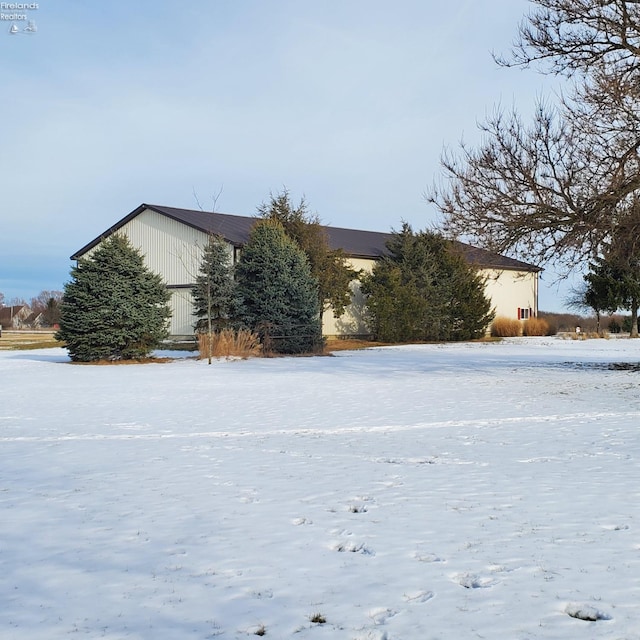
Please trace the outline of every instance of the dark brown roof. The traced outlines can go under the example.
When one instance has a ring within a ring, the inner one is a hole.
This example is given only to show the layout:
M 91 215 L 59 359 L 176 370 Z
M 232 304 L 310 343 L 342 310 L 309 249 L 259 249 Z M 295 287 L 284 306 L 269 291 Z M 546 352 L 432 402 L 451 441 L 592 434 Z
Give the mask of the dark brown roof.
M 177 208 L 147 204 L 142 204 L 132 212 L 71 256 L 71 260 L 76 260 L 99 243 L 103 239 L 115 232 L 146 209 L 154 211 L 203 232 L 221 235 L 234 246 L 243 246 L 248 240 L 251 230 L 258 218 Z M 356 258 L 377 259 L 386 254 L 386 244 L 393 234 L 326 226 L 330 247 L 334 249 L 342 249 L 348 256 Z M 541 271 L 536 266 L 458 242 L 458 246 L 469 263 L 481 267 L 525 271 Z
M 538 272 L 542 270 L 541 268 L 531 264 L 476 247 L 457 241 L 453 244 L 455 244 L 470 264 L 485 268 L 494 268 L 498 270 L 512 270 Z
M 23 310 L 26 310 L 26 305 L 12 305 L 0 307 L 0 324 L 9 328 L 14 318 L 18 318 L 25 315 Z

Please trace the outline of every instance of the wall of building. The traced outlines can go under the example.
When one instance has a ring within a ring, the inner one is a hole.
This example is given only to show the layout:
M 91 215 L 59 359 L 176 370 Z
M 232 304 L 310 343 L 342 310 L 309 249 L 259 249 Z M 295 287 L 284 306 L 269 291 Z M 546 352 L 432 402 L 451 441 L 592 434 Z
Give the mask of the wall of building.
M 160 275 L 169 288 L 171 294 L 170 305 L 172 312 L 170 331 L 171 336 L 186 336 L 193 335 L 194 318 L 191 294 L 188 286 L 194 283 L 201 263 L 203 249 L 208 241 L 208 234 L 147 209 L 123 225 L 119 231 L 127 236 L 132 245 L 143 254 L 145 265 L 152 271 Z M 233 247 L 229 244 L 229 254 L 233 257 Z M 90 256 L 91 251 L 85 255 Z
M 170 305 L 173 313 L 170 328 L 171 336 L 192 336 L 194 321 L 191 293 L 188 286 L 194 282 L 202 260 L 202 252 L 208 241 L 207 234 L 147 209 L 125 224 L 119 231 L 127 235 L 132 245 L 142 252 L 147 267 L 162 277 L 171 291 Z M 532 315 L 537 315 L 537 297 L 538 273 L 503 270 L 480 270 L 486 278 L 486 293 L 491 300 L 497 316 L 518 318 L 518 308 L 531 309 Z M 342 316 L 337 319 L 330 309 L 323 314 L 323 335 L 366 335 L 370 333 L 364 300 L 358 281 L 352 282 L 353 302 Z M 349 258 L 348 263 L 355 270 L 370 273 L 375 263 L 373 259 Z M 233 247 L 229 244 L 229 253 L 233 259 Z
M 176 337 L 186 337 L 194 335 L 194 326 L 196 319 L 193 314 L 193 305 L 191 292 L 189 288 L 179 288 L 175 289 L 169 289 L 171 296 L 169 303 L 172 314 L 170 322 L 170 335 Z
M 193 284 L 201 263 L 203 250 L 208 241 L 207 234 L 150 210 L 146 209 L 123 226 L 121 231 L 127 235 L 133 246 L 141 250 L 145 257 L 145 264 L 153 271 L 161 275 L 167 285 L 176 285 Z
M 348 335 L 355 336 L 366 336 L 370 334 L 370 329 L 367 319 L 364 296 L 361 291 L 359 282 L 356 280 L 351 283 L 352 293 L 352 303 L 341 317 L 337 318 L 331 309 L 324 312 L 323 317 L 323 335 L 330 336 Z M 353 258 L 348 258 L 347 263 L 352 269 L 366 273 L 372 272 L 375 261 L 371 259 Z
M 538 272 L 531 272 L 487 269 L 480 272 L 486 279 L 486 293 L 492 302 L 496 315 L 512 319 L 518 319 L 518 309 L 531 309 L 532 315 L 537 315 Z
M 537 315 L 537 305 L 538 273 L 508 270 L 483 269 L 479 273 L 486 278 L 486 293 L 491 301 L 497 316 L 501 316 L 518 319 L 518 308 L 530 310 L 532 315 Z M 359 284 L 356 280 L 352 285 L 354 300 L 352 304 L 340 318 L 336 318 L 331 310 L 325 311 L 323 318 L 323 333 L 328 336 L 343 335 L 366 335 L 370 333 L 363 296 L 360 290 Z M 352 268 L 370 273 L 375 265 L 375 260 L 357 259 L 349 259 L 349 263 Z
M 172 312 L 170 324 L 170 335 L 175 336 L 184 336 L 193 335 L 195 321 L 190 290 L 184 286 L 193 284 L 198 273 L 202 258 L 203 250 L 208 241 L 207 234 L 147 209 L 123 226 L 121 231 L 127 235 L 132 245 L 141 251 L 144 256 L 145 263 L 148 268 L 161 276 L 170 289 L 171 294 L 170 305 Z

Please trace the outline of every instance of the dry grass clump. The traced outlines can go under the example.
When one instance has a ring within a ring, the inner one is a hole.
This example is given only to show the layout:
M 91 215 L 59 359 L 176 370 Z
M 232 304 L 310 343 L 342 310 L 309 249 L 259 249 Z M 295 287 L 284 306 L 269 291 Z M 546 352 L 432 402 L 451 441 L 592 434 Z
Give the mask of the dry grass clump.
M 204 333 L 198 334 L 199 359 L 204 359 L 209 357 L 218 358 L 238 357 L 245 358 L 260 355 L 261 347 L 258 334 L 247 330 L 238 330 L 224 329 L 210 334 Z
M 101 366 L 124 365 L 155 364 L 160 364 L 172 362 L 175 360 L 169 357 L 159 357 L 149 356 L 144 358 L 132 359 L 104 359 L 89 361 L 73 361 L 68 364 L 75 366 Z
M 391 343 L 376 341 L 372 339 L 344 338 L 330 337 L 326 339 L 325 346 L 325 351 L 330 353 L 335 351 L 352 350 L 356 350 L 384 346 L 389 346 Z
M 316 613 L 309 617 L 310 622 L 321 625 L 326 623 L 326 618 L 323 614 L 319 613 Z
M 527 319 L 523 324 L 522 331 L 524 336 L 545 336 L 549 335 L 549 329 L 550 331 L 549 323 L 543 318 L 536 317 Z
M 610 335 L 608 331 L 601 330 L 600 332 L 592 331 L 588 331 L 572 332 L 567 335 L 572 340 L 602 339 L 609 339 Z
M 521 335 L 522 328 L 521 321 L 500 316 L 495 318 L 491 326 L 491 337 L 517 337 Z

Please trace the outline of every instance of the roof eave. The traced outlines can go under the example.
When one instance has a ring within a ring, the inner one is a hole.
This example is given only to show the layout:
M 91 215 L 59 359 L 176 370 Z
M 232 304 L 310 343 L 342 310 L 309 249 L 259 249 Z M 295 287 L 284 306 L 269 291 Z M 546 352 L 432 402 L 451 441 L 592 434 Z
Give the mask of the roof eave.
M 489 269 L 497 271 L 512 271 L 529 272 L 533 272 L 537 273 L 544 270 L 540 267 L 523 263 L 519 265 L 487 264 L 477 263 L 473 265 L 480 269 L 488 270 Z
M 136 209 L 120 220 L 111 227 L 70 256 L 70 260 L 78 260 L 89 251 L 96 246 L 102 241 L 117 231 L 147 208 L 152 208 L 152 206 L 143 203 L 136 208 Z

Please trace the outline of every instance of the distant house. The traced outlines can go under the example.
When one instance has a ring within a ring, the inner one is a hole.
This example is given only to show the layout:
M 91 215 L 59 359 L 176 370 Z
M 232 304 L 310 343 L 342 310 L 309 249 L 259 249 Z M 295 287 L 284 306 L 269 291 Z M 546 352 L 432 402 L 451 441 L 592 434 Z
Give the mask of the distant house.
M 28 319 L 31 313 L 30 308 L 26 305 L 10 305 L 12 306 L 0 307 L 0 327 L 4 329 L 19 329 L 29 327 Z
M 232 262 L 236 262 L 257 218 L 145 204 L 141 205 L 72 255 L 72 260 L 88 257 L 101 241 L 116 232 L 124 233 L 133 245 L 144 255 L 146 265 L 164 279 L 171 294 L 172 317 L 170 331 L 173 336 L 193 335 L 194 321 L 190 289 L 198 272 L 204 247 L 210 234 L 220 235 L 227 241 Z M 486 292 L 499 316 L 522 319 L 537 315 L 539 268 L 535 266 L 461 243 L 456 244 L 470 264 L 475 266 L 486 279 Z M 371 271 L 375 262 L 385 254 L 387 242 L 392 234 L 326 226 L 330 247 L 343 249 L 351 266 L 356 270 Z M 363 297 L 354 281 L 352 303 L 343 316 L 337 319 L 330 309 L 323 318 L 323 331 L 325 335 L 369 335 Z
M 44 325 L 44 314 L 39 311 L 31 311 L 25 319 L 25 325 L 31 328 L 36 329 L 41 329 Z

